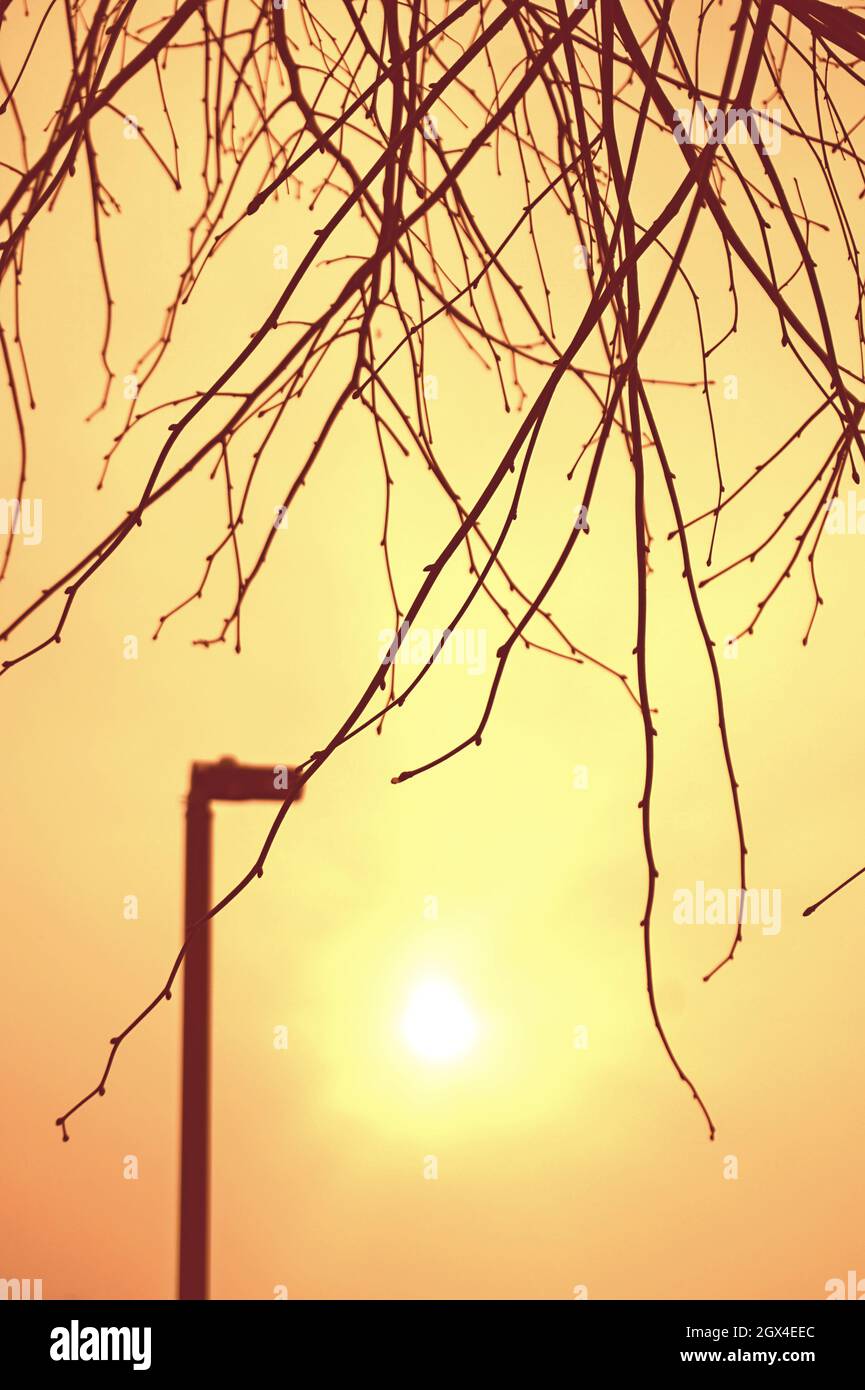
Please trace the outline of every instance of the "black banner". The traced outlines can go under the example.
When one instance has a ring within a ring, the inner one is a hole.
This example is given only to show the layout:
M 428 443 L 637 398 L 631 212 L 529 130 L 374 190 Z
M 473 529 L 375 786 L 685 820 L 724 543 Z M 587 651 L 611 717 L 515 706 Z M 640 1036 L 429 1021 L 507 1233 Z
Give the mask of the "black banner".
M 488 1376 L 497 1359 L 495 1342 L 481 1303 L 467 1305 L 481 1316 L 481 1323 L 464 1324 L 465 1311 L 450 1326 L 442 1317 L 440 1302 L 402 1304 L 405 1334 L 418 1337 L 416 1357 L 405 1363 L 399 1328 L 389 1311 L 394 1305 L 364 1304 L 373 1322 L 361 1330 L 351 1303 L 232 1302 L 192 1303 L 146 1302 L 20 1302 L 6 1303 L 2 1316 L 4 1360 L 15 1357 L 25 1375 L 32 1371 L 60 1380 L 73 1376 L 97 1377 L 101 1372 L 160 1376 L 179 1369 L 249 1375 L 303 1370 L 312 1355 L 317 1365 L 344 1346 L 354 1368 L 385 1363 L 399 1344 L 399 1378 L 436 1370 L 453 1375 L 456 1354 L 447 1334 L 451 1327 L 459 1339 L 461 1375 L 475 1360 Z M 567 1366 L 609 1370 L 755 1366 L 772 1368 L 801 1365 L 822 1377 L 856 1365 L 862 1352 L 863 1316 L 834 1302 L 575 1302 L 565 1310 L 525 1305 L 521 1328 L 511 1321 L 499 1344 L 511 1371 L 514 1345 L 543 1359 L 564 1354 Z M 364 1333 L 372 1334 L 366 1354 Z M 543 1343 L 533 1340 L 540 1329 Z

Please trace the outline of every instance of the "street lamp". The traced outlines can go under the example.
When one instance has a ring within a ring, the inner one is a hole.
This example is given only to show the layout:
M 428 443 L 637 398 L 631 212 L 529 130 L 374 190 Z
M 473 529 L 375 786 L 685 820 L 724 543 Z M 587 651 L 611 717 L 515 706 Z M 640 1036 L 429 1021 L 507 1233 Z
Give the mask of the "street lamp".
M 179 1299 L 205 1301 L 208 1297 L 209 1267 L 210 1090 L 211 1014 L 211 922 L 205 922 L 194 934 L 191 928 L 210 911 L 212 842 L 211 835 L 212 801 L 283 801 L 293 793 L 299 799 L 298 774 L 281 764 L 273 767 L 242 765 L 227 757 L 215 763 L 193 763 L 186 813 L 184 940 L 189 939 L 184 966 L 179 1273 Z

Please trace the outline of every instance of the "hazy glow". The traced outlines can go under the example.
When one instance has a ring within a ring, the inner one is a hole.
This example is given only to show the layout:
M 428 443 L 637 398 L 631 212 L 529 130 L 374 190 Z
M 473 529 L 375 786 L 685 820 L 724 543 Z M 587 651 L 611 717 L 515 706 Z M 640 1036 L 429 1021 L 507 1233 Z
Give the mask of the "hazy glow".
M 472 1047 L 477 1035 L 477 1022 L 457 991 L 448 981 L 440 979 L 426 979 L 414 989 L 409 999 L 402 1021 L 403 1036 L 412 1050 L 427 1060 L 439 1062 L 450 1061 L 462 1056 Z

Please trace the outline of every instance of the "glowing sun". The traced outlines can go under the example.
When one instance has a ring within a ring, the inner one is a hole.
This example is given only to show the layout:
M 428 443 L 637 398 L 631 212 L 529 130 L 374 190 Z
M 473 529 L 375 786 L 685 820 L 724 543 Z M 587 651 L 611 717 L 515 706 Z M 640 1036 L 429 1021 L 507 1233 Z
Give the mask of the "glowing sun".
M 477 1038 L 478 1026 L 475 1018 L 454 986 L 444 979 L 428 978 L 417 985 L 410 995 L 402 1020 L 403 1037 L 411 1049 L 425 1060 L 437 1062 L 452 1061 L 468 1052 Z

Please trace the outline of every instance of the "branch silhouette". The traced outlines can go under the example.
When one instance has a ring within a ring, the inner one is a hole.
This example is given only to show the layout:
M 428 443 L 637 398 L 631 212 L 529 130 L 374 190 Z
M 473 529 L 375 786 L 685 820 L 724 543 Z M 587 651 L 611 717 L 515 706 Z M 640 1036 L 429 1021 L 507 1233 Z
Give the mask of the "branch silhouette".
M 120 207 L 101 179 L 98 151 L 103 130 L 123 120 L 128 95 L 149 83 L 158 117 L 131 130 L 172 192 L 189 185 L 177 64 L 200 63 L 199 206 L 160 331 L 135 363 L 136 391 L 103 459 L 96 486 L 142 421 L 169 418 L 164 440 L 123 516 L 52 583 L 4 622 L 0 641 L 17 643 L 3 676 L 64 640 L 77 604 L 168 494 L 206 470 L 225 492 L 225 530 L 205 554 L 199 585 L 156 618 L 154 641 L 227 564 L 234 598 L 219 628 L 199 645 L 241 644 L 243 607 L 345 413 L 357 411 L 384 481 L 380 552 L 396 640 L 347 703 L 345 719 L 301 765 L 302 786 L 357 734 L 382 729 L 427 677 L 471 605 L 487 602 L 507 627 L 478 721 L 454 746 L 392 778 L 399 785 L 482 743 L 515 648 L 594 669 L 620 686 L 642 723 L 644 780 L 638 809 L 648 885 L 640 923 L 651 1017 L 669 1060 L 715 1134 L 710 1112 L 671 1043 L 656 1002 L 651 941 L 657 877 L 653 829 L 656 730 L 649 679 L 652 548 L 646 485 L 662 483 L 682 561 L 682 579 L 707 663 L 738 852 L 739 910 L 732 942 L 704 979 L 735 959 L 747 890 L 745 816 L 716 650 L 700 594 L 783 539 L 789 524 L 801 528 L 739 637 L 749 637 L 796 567 L 806 567 L 814 599 L 803 641 L 806 645 L 823 601 L 815 569 L 828 512 L 845 476 L 859 481 L 865 389 L 864 281 L 848 203 L 851 185 L 865 186 L 860 122 L 842 115 L 863 84 L 865 22 L 850 10 L 812 0 L 739 0 L 721 17 L 661 0 L 626 6 L 619 0 L 464 0 L 451 8 L 434 0 L 322 7 L 302 0 L 185 0 L 155 22 L 135 0 L 63 0 L 68 74 L 46 97 L 46 121 L 34 156 L 20 101 L 62 14 L 52 0 L 23 34 L 14 77 L 0 69 L 0 135 L 10 146 L 0 166 L 0 289 L 12 311 L 0 342 L 18 443 L 17 507 L 31 476 L 26 407 L 34 406 L 18 307 L 27 287 L 25 244 L 50 211 L 66 216 L 63 194 L 73 176 L 86 180 L 105 317 L 98 364 L 105 384 L 93 417 L 114 410 L 112 274 L 102 223 Z M 602 542 L 587 523 L 561 525 L 540 583 L 526 584 L 511 557 L 523 500 L 553 408 L 575 388 L 593 424 L 565 471 L 581 518 L 588 517 L 615 438 L 626 448 L 632 486 L 634 645 L 627 661 L 588 652 L 551 601 L 578 541 L 591 557 Z M 303 195 L 319 222 L 253 333 L 226 348 L 223 367 L 207 385 L 152 399 L 171 359 L 175 332 L 228 241 L 249 235 L 264 207 Z M 799 408 L 784 441 L 733 490 L 727 486 L 711 399 L 710 359 L 739 329 L 740 276 L 778 320 L 779 345 L 818 404 Z M 427 331 L 446 322 L 460 350 L 487 370 L 513 428 L 503 453 L 489 460 L 473 501 L 463 500 L 436 446 L 426 397 Z M 392 558 L 396 456 L 430 477 L 453 513 L 453 529 L 408 599 L 399 594 Z M 777 522 L 740 557 L 716 564 L 726 521 L 817 423 L 832 422 L 833 438 L 805 489 L 788 486 Z M 709 502 L 687 515 L 657 399 L 671 390 L 700 393 L 712 466 L 704 481 Z M 242 530 L 281 431 L 314 379 L 327 381 L 327 402 L 313 437 L 293 438 L 296 457 L 270 524 L 249 553 Z M 649 374 L 646 348 L 678 288 L 693 306 L 698 344 L 687 380 Z M 428 661 L 400 688 L 395 661 L 428 599 L 463 564 L 463 596 Z M 553 219 L 580 248 L 587 292 L 560 331 L 544 239 Z M 711 236 L 729 288 L 730 323 L 714 341 L 706 334 L 694 245 Z M 808 211 L 800 183 L 768 144 L 763 91 L 779 108 L 769 128 L 813 166 L 828 208 L 825 221 Z M 119 1047 L 173 990 L 189 937 L 159 993 L 114 1037 L 100 1082 L 57 1120 L 66 1140 L 68 1119 L 105 1089 Z M 825 236 L 850 264 L 851 299 L 836 307 L 813 252 L 814 237 Z M 201 930 L 260 875 L 293 800 L 288 796 L 276 815 L 254 865 L 192 930 Z M 492 166 L 508 192 L 509 221 L 503 233 L 476 192 Z M 685 112 L 713 113 L 722 133 L 700 141 L 682 125 Z M 708 574 L 700 575 L 691 538 L 703 526 Z M 644 216 L 646 177 L 660 190 L 653 216 Z M 0 25 L 12 26 L 13 5 L 0 2 Z M 14 553 L 9 532 L 0 578 Z

